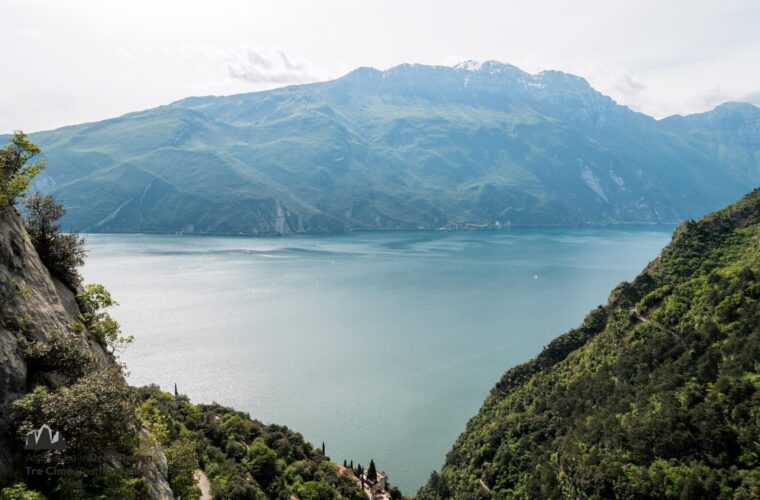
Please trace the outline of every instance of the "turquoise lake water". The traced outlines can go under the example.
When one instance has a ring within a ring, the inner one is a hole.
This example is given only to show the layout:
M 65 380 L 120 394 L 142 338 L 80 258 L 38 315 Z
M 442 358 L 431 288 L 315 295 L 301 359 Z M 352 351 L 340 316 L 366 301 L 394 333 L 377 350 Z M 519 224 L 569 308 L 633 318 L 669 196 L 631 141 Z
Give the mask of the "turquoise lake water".
M 123 356 L 134 384 L 156 383 L 171 392 L 175 384 L 195 402 L 217 402 L 243 410 L 263 421 L 289 425 L 318 447 L 324 440 L 327 453 L 336 463 L 346 459 L 367 465 L 371 457 L 406 494 L 413 494 L 434 469 L 441 467 L 447 451 L 504 370 L 532 357 L 553 338 L 579 323 L 591 308 L 606 301 L 608 293 L 619 281 L 632 279 L 670 239 L 671 226 L 576 229 L 521 229 L 475 232 L 367 232 L 342 235 L 259 238 L 137 235 L 89 235 L 85 279 L 106 285 L 121 304 L 114 312 L 124 331 L 136 339 Z

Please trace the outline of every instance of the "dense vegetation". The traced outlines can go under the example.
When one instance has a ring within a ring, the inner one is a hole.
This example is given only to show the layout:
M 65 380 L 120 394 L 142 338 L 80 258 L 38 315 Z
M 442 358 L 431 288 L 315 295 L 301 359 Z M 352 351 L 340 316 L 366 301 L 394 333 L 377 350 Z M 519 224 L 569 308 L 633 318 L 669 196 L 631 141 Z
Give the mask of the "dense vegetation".
M 208 476 L 212 486 L 212 497 L 220 499 L 248 499 L 265 498 L 314 500 L 342 498 L 363 499 L 356 481 L 338 471 L 338 467 L 320 451 L 304 441 L 301 435 L 279 425 L 266 425 L 251 419 L 247 414 L 217 405 L 192 405 L 185 396 L 174 396 L 161 392 L 155 387 L 146 387 L 139 390 L 141 396 L 140 415 L 167 452 L 170 470 L 170 483 L 175 494 L 189 496 L 194 489 L 193 473 L 200 465 Z
M 422 499 L 449 498 L 757 498 L 760 494 L 760 190 L 756 190 L 734 205 L 694 222 L 686 222 L 676 230 L 672 243 L 631 283 L 623 283 L 612 292 L 609 303 L 589 313 L 582 326 L 554 340 L 536 359 L 507 371 L 451 450 L 440 473 L 434 473 L 419 495 Z
M 507 64 L 488 62 L 478 68 L 404 65 L 382 71 L 362 67 L 337 80 L 225 97 L 198 97 L 108 120 L 33 134 L 33 139 L 43 145 L 51 165 L 36 181 L 34 187 L 63 201 L 68 208 L 63 227 L 88 232 L 160 232 L 273 233 L 339 231 L 354 228 L 425 228 L 512 225 L 569 225 L 605 222 L 674 222 L 704 214 L 739 198 L 760 181 L 757 151 L 760 146 L 760 109 L 748 104 L 725 104 L 705 114 L 659 120 L 634 112 L 595 91 L 581 78 L 552 70 L 532 75 Z

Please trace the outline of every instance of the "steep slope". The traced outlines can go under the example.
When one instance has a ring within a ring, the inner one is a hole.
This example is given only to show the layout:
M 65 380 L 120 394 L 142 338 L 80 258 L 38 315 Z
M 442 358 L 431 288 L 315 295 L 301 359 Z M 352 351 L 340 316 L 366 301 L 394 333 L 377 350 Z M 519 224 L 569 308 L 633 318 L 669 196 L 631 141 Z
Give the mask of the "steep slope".
M 40 260 L 17 212 L 11 207 L 1 207 L 0 212 L 0 424 L 0 488 L 6 483 L 29 479 L 22 471 L 29 465 L 24 458 L 24 440 L 17 434 L 13 403 L 39 386 L 54 389 L 70 386 L 73 381 L 72 371 L 79 368 L 72 363 L 72 351 L 80 352 L 94 364 L 93 370 L 106 372 L 113 363 L 113 359 L 82 323 L 81 313 L 73 292 L 51 275 Z M 167 480 L 167 462 L 162 450 L 151 440 L 143 440 L 140 452 L 145 458 L 142 473 L 143 493 L 150 498 L 173 498 Z M 122 461 L 114 456 L 107 466 L 116 469 L 125 467 Z M 38 426 L 46 422 L 35 422 Z
M 507 371 L 452 448 L 440 473 L 434 473 L 418 498 L 756 498 L 760 493 L 760 209 L 760 188 L 735 204 L 695 222 L 685 222 L 675 232 L 671 244 L 631 283 L 622 283 L 611 294 L 608 304 L 591 312 L 581 326 L 555 339 L 533 360 Z
M 31 135 L 44 148 L 52 166 L 39 177 L 35 188 L 54 194 L 68 206 L 67 227 L 84 231 L 177 231 L 258 234 L 341 231 L 358 228 L 424 228 L 513 225 L 566 225 L 607 222 L 673 222 L 706 213 L 740 196 L 760 180 L 760 171 L 747 165 L 760 154 L 756 140 L 733 141 L 735 128 L 756 123 L 760 110 L 747 104 L 744 109 L 720 108 L 714 112 L 730 119 L 701 119 L 698 133 L 678 121 L 660 122 L 615 103 L 573 75 L 549 70 L 533 76 L 505 63 L 490 62 L 453 67 L 402 65 L 383 71 L 362 67 L 337 80 L 225 97 L 197 97 L 109 120 Z
M 0 208 L 0 498 L 38 498 L 37 491 L 51 498 L 140 498 L 163 499 L 196 497 L 194 474 L 200 468 L 210 477 L 213 495 L 217 498 L 364 498 L 355 479 L 344 474 L 323 453 L 304 441 L 301 435 L 285 427 L 252 420 L 247 414 L 217 405 L 192 405 L 186 397 L 163 393 L 155 387 L 135 389 L 126 385 L 120 366 L 83 312 L 82 290 L 76 294 L 51 275 L 39 257 L 15 208 Z M 65 439 L 63 450 L 25 450 L 29 431 L 39 429 L 44 423 Z

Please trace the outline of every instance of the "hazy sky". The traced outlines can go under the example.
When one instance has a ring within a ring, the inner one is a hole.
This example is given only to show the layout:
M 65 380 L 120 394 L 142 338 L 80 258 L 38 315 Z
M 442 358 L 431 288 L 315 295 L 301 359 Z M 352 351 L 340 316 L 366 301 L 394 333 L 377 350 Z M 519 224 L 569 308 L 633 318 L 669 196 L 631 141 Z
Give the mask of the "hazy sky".
M 337 77 L 361 65 L 383 69 L 404 62 L 450 65 L 466 59 L 507 61 L 533 73 L 550 67 L 585 76 L 595 88 L 634 109 L 656 116 L 707 110 L 726 100 L 742 100 L 760 104 L 760 0 L 625 1 L 555 0 L 530 1 L 376 0 L 232 1 L 0 0 L 0 133 L 19 128 L 32 131 L 105 118 L 166 103 L 191 95 L 228 94 Z

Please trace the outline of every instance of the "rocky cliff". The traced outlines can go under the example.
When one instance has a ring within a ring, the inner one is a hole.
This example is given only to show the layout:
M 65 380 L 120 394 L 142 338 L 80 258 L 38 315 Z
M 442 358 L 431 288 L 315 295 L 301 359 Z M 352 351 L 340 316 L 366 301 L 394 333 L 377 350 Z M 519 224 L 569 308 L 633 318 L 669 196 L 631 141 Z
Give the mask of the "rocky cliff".
M 98 370 L 108 367 L 115 361 L 82 324 L 75 293 L 51 275 L 40 259 L 24 228 L 24 222 L 13 207 L 0 208 L 0 430 L 0 478 L 24 478 L 19 476 L 19 460 L 23 452 L 24 443 L 16 433 L 12 432 L 10 422 L 13 402 L 40 384 L 53 389 L 67 385 L 67 377 L 54 367 L 49 369 L 42 365 L 30 365 L 24 353 L 24 346 L 31 342 L 47 345 L 63 334 L 74 341 L 78 348 L 90 355 Z M 167 479 L 166 459 L 158 445 L 150 444 L 142 446 L 150 458 L 146 464 L 145 486 L 151 498 L 172 498 Z M 120 467 L 118 460 L 111 465 Z

